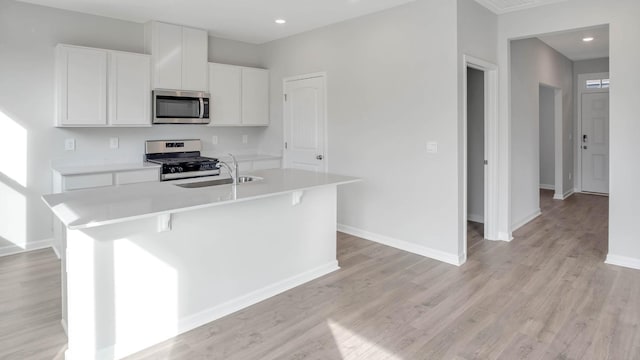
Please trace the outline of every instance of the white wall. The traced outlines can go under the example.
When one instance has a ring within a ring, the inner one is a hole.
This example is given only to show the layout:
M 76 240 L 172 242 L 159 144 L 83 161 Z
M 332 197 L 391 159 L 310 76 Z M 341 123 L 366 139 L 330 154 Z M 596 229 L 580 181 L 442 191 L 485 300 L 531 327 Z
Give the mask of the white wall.
M 555 100 L 555 93 L 554 89 L 540 85 L 539 92 L 539 127 L 540 131 L 539 142 L 539 156 L 540 170 L 539 183 L 542 188 L 555 188 Z
M 282 149 L 282 79 L 289 76 L 324 71 L 328 73 L 328 171 L 362 177 L 364 182 L 340 192 L 338 218 L 341 224 L 366 232 L 377 239 L 392 239 L 396 245 L 411 245 L 422 250 L 437 250 L 454 259 L 458 254 L 458 177 L 457 73 L 456 4 L 448 0 L 419 0 L 410 4 L 263 45 L 266 66 L 271 70 L 271 125 L 267 131 L 264 147 L 272 152 Z M 426 143 L 430 140 L 439 142 L 439 154 L 426 154 Z
M 637 205 L 640 201 L 640 190 L 637 186 L 637 182 L 640 177 L 640 164 L 637 160 L 637 141 L 636 136 L 640 131 L 640 122 L 638 118 L 640 111 L 640 89 L 638 85 L 637 67 L 640 62 L 640 49 L 637 45 L 637 38 L 640 34 L 640 2 L 633 0 L 569 0 L 569 1 L 502 15 L 499 20 L 499 54 L 500 64 L 503 69 L 508 69 L 509 65 L 508 39 L 527 37 L 531 35 L 606 24 L 610 25 L 610 70 L 612 86 L 610 90 L 611 115 L 610 130 L 610 157 L 609 256 L 621 259 L 630 259 L 635 264 L 640 264 L 640 243 L 637 239 L 637 230 L 638 216 Z M 501 162 L 501 181 L 506 183 L 510 172 L 508 155 L 511 146 L 509 140 L 511 118 L 509 114 L 509 77 L 504 71 L 500 81 L 501 97 L 501 106 L 500 119 L 502 128 L 500 145 L 506 155 Z M 505 221 L 507 217 L 502 217 L 502 226 L 509 228 Z M 509 208 L 509 203 L 503 203 L 503 207 Z
M 484 72 L 468 67 L 467 72 L 467 170 L 467 207 L 468 219 L 479 222 L 484 222 L 484 186 L 485 134 L 484 83 Z
M 26 142 L 21 140 L 12 146 L 15 152 L 27 152 L 26 183 L 16 181 L 11 160 L 4 153 L 0 159 L 0 218 L 0 254 L 17 243 L 21 248 L 52 237 L 52 215 L 39 198 L 42 194 L 51 192 L 50 162 L 55 161 L 87 162 L 139 160 L 143 157 L 144 140 L 160 138 L 203 138 L 206 149 L 212 149 L 211 135 L 219 135 L 220 144 L 213 150 L 251 151 L 257 149 L 263 128 L 211 128 L 203 126 L 173 125 L 134 129 L 54 129 L 54 45 L 62 43 L 143 53 L 143 25 L 135 23 L 65 11 L 8 0 L 0 0 L 0 111 L 8 117 L 0 120 L 0 134 L 6 135 L 13 128 L 22 128 L 26 133 Z M 212 60 L 259 66 L 257 47 L 218 39 L 210 39 L 209 54 Z M 77 146 L 76 152 L 64 152 L 64 138 L 76 138 Z M 110 150 L 108 146 L 109 137 L 120 137 L 120 150 Z M 249 144 L 244 146 L 241 142 L 242 133 L 249 135 Z M 218 45 L 222 51 L 216 51 Z
M 572 62 L 537 38 L 511 41 L 511 104 L 512 178 L 512 225 L 520 225 L 540 211 L 539 192 L 540 176 L 539 143 L 539 85 L 544 84 L 562 90 L 563 132 L 563 180 L 568 181 L 569 173 L 573 171 L 573 151 L 568 139 L 573 127 L 573 85 Z

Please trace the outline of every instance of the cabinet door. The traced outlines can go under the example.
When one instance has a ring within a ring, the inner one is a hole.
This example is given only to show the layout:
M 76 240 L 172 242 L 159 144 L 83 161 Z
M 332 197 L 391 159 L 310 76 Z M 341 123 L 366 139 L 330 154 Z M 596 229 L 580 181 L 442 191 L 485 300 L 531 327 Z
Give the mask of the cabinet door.
M 57 49 L 58 77 L 58 104 L 59 108 L 57 120 L 57 126 L 87 126 L 106 125 L 107 73 L 107 52 L 103 50 L 60 46 Z
M 93 188 L 109 186 L 113 185 L 113 173 L 101 173 L 99 174 L 78 175 L 66 176 L 63 177 L 63 191 L 69 191 L 81 189 Z
M 180 89 L 184 90 L 201 91 L 208 91 L 208 79 L 207 75 L 208 67 L 208 36 L 206 31 L 188 28 L 182 28 L 182 86 Z
M 150 107 L 151 90 L 150 87 L 150 57 L 146 55 L 117 52 L 110 52 L 109 90 L 109 122 L 111 125 L 130 126 L 151 126 Z
M 182 44 L 183 38 L 181 26 L 155 22 L 153 22 L 153 37 L 154 75 L 153 87 L 165 89 L 182 89 L 182 51 L 183 53 Z
M 160 180 L 160 174 L 159 169 L 147 169 L 143 170 L 128 171 L 118 172 L 115 173 L 115 184 L 120 185 L 131 184 L 145 182 L 152 182 Z
M 241 125 L 241 67 L 229 65 L 209 63 L 209 91 L 211 96 L 210 109 L 211 121 L 210 125 Z
M 269 125 L 269 93 L 268 89 L 269 85 L 269 73 L 267 70 L 251 68 L 242 68 L 242 123 L 245 125 Z

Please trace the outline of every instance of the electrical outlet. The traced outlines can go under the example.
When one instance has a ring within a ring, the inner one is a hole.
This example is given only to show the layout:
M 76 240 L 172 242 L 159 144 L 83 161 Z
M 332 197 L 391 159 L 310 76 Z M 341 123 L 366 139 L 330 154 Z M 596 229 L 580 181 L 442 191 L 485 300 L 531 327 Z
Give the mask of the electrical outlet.
M 432 154 L 438 153 L 438 143 L 436 142 L 430 142 L 432 141 L 428 142 L 426 147 L 427 153 Z
M 242 135 L 242 142 L 243 144 L 247 144 L 248 142 L 248 135 Z
M 69 138 L 71 139 L 65 139 L 65 150 L 68 151 L 75 151 L 76 146 L 75 139 Z
M 119 138 L 117 137 L 112 137 L 111 139 L 110 137 L 109 145 L 111 149 L 118 149 L 119 147 Z
M 218 143 L 218 136 L 214 135 L 213 137 L 212 135 L 212 143 L 213 145 L 217 145 Z

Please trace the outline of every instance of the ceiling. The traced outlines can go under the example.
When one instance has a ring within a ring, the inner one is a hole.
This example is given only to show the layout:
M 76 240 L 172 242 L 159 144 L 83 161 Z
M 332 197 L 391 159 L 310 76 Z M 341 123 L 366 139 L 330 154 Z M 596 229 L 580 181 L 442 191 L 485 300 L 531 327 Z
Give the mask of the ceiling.
M 568 58 L 573 61 L 609 57 L 609 26 L 601 26 L 599 27 L 594 27 L 538 36 L 539 39 Z M 582 39 L 586 37 L 592 37 L 595 39 L 590 42 L 583 42 Z
M 200 0 L 18 0 L 25 2 L 51 7 L 142 23 L 154 20 L 190 26 L 205 29 L 213 36 L 257 44 L 263 43 L 368 14 L 405 4 L 415 0 Z M 279 26 L 273 22 L 278 18 L 286 19 L 287 23 Z
M 497 14 L 501 14 L 509 12 L 516 11 L 549 4 L 560 2 L 568 0 L 475 0 L 479 3 L 486 7 L 490 10 Z

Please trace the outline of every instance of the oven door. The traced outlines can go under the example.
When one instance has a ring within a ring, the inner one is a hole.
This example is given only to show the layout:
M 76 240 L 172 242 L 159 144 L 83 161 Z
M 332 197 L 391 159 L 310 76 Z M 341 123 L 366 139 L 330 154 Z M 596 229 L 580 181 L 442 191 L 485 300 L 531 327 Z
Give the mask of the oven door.
M 153 124 L 206 124 L 210 122 L 209 113 L 209 94 L 202 92 L 181 91 L 167 90 L 153 90 Z

